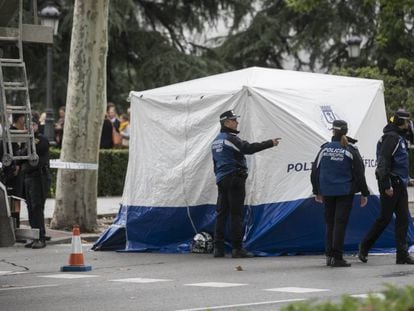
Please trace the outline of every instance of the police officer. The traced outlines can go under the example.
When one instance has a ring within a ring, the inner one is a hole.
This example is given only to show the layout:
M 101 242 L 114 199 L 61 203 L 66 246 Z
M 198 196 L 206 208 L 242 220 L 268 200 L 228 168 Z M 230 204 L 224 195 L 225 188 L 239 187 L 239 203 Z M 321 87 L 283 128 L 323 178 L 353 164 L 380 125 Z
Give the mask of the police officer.
M 316 195 L 315 200 L 320 203 L 324 203 L 324 213 L 326 225 L 325 241 L 326 259 L 326 265 L 333 267 L 348 267 L 352 265 L 343 259 L 343 248 L 345 233 L 349 217 L 353 204 L 354 194 L 358 192 L 362 193 L 360 204 L 363 208 L 367 203 L 367 197 L 369 193 L 364 174 L 364 165 L 358 149 L 352 144 L 357 141 L 347 136 L 348 126 L 346 122 L 342 120 L 335 120 L 333 123 L 333 136 L 330 142 L 323 144 L 312 166 L 311 179 L 314 194 Z
M 358 256 L 361 261 L 366 263 L 369 250 L 390 222 L 394 213 L 396 217 L 395 222 L 395 236 L 397 253 L 396 264 L 414 264 L 414 259 L 409 255 L 406 238 L 408 229 L 408 225 L 411 218 L 408 207 L 408 199 L 407 188 L 409 180 L 409 161 L 408 148 L 406 138 L 410 115 L 405 110 L 400 110 L 395 113 L 393 121 L 386 125 L 383 131 L 384 134 L 379 141 L 377 145 L 377 163 L 376 175 L 380 192 L 381 212 L 379 216 L 365 237 L 360 244 Z
M 249 143 L 240 139 L 237 135 L 240 131 L 237 131 L 238 123 L 237 119 L 239 116 L 235 115 L 233 111 L 226 111 L 220 115 L 221 130 L 218 136 L 214 140 L 212 144 L 212 151 L 216 181 L 218 188 L 217 217 L 216 217 L 214 241 L 214 257 L 224 257 L 224 234 L 226 222 L 230 214 L 231 222 L 232 258 L 240 258 L 253 257 L 253 254 L 247 251 L 242 247 L 243 229 L 243 210 L 245 195 L 245 182 L 248 175 L 245 154 L 252 154 L 274 146 L 278 145 L 280 138 L 272 139 L 258 143 Z
M 26 200 L 28 211 L 30 227 L 40 229 L 39 239 L 26 243 L 25 247 L 36 249 L 44 248 L 46 245 L 44 214 L 44 207 L 50 185 L 49 164 L 49 142 L 39 131 L 39 120 L 33 116 L 32 121 L 32 125 L 34 133 L 36 152 L 39 157 L 39 161 L 36 166 L 32 166 L 27 162 L 23 163 L 24 184 L 25 188 Z

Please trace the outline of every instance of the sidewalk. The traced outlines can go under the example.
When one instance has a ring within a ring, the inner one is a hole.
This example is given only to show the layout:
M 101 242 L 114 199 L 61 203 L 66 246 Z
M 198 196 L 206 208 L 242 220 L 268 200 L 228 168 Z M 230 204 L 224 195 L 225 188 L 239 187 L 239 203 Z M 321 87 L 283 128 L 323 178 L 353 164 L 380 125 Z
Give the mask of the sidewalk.
M 115 215 L 118 213 L 120 204 L 122 197 L 97 197 L 97 211 L 98 217 L 109 215 Z M 55 205 L 55 199 L 47 199 L 46 201 L 44 215 L 46 219 L 52 219 Z M 21 220 L 28 220 L 27 209 L 25 205 L 26 204 L 22 204 L 20 216 Z
M 122 197 L 97 197 L 97 210 L 98 220 L 104 217 L 111 218 L 117 215 Z M 54 230 L 47 227 L 46 230 L 46 234 L 51 237 L 51 240 L 46 243 L 48 244 L 56 244 L 71 243 L 72 233 L 71 231 Z M 45 206 L 45 220 L 46 224 L 49 224 L 54 212 L 55 204 L 55 199 L 47 199 Z M 96 241 L 99 237 L 101 233 L 81 233 L 81 240 L 88 242 L 92 242 Z M 20 216 L 22 224 L 22 228 L 28 226 L 28 218 L 26 205 L 23 203 L 21 207 L 21 211 Z

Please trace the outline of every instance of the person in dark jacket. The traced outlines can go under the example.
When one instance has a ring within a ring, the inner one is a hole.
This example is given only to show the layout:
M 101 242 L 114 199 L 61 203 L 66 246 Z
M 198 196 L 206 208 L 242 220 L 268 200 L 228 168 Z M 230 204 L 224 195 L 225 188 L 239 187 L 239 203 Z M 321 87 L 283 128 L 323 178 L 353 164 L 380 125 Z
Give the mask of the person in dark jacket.
M 324 211 L 326 226 L 325 244 L 326 258 L 326 265 L 333 267 L 348 267 L 352 265 L 343 259 L 343 248 L 345 233 L 350 213 L 353 205 L 354 193 L 362 192 L 360 203 L 363 208 L 367 203 L 369 192 L 364 175 L 365 169 L 361 156 L 357 148 L 353 144 L 357 141 L 347 136 L 348 126 L 346 122 L 342 120 L 335 120 L 333 123 L 333 136 L 331 141 L 323 144 L 312 166 L 311 179 L 316 202 L 324 203 Z
M 25 247 L 35 249 L 45 248 L 46 244 L 46 234 L 44 216 L 44 209 L 46 200 L 50 185 L 49 160 L 49 142 L 43 135 L 39 133 L 39 120 L 33 116 L 32 123 L 35 140 L 35 144 L 36 152 L 39 157 L 39 163 L 35 166 L 30 165 L 27 161 L 23 163 L 23 168 L 24 182 L 29 221 L 31 228 L 35 228 L 39 229 L 39 239 L 34 240 L 26 243 Z
M 220 115 L 221 130 L 218 136 L 214 140 L 212 144 L 212 151 L 216 181 L 218 188 L 217 214 L 215 226 L 214 245 L 214 257 L 224 257 L 224 231 L 229 214 L 231 218 L 231 226 L 232 258 L 242 258 L 253 257 L 253 254 L 245 250 L 242 246 L 242 241 L 244 233 L 243 226 L 243 211 L 245 195 L 245 182 L 248 175 L 248 171 L 245 154 L 252 154 L 278 145 L 280 138 L 272 139 L 258 143 L 249 143 L 237 137 L 238 117 L 233 111 L 226 111 Z
M 4 182 L 7 189 L 8 195 L 12 197 L 11 204 L 11 215 L 16 221 L 16 228 L 20 228 L 20 217 L 21 201 L 24 195 L 23 184 L 23 176 L 21 170 L 21 160 L 14 160 L 10 166 L 3 166 Z M 13 122 L 9 130 L 25 130 L 26 116 L 25 114 L 12 114 L 12 120 Z M 18 156 L 22 155 L 23 150 L 26 148 L 24 143 L 12 142 L 12 151 L 14 156 Z M 1 155 L 3 155 L 3 145 L 1 148 Z
M 397 253 L 396 264 L 414 264 L 414 259 L 409 255 L 406 237 L 409 223 L 411 219 L 408 207 L 408 199 L 407 188 L 409 181 L 409 160 L 408 147 L 406 139 L 410 116 L 405 110 L 400 110 L 395 113 L 392 122 L 386 125 L 383 131 L 384 134 L 379 141 L 377 145 L 377 164 L 376 175 L 380 192 L 381 212 L 379 216 L 369 231 L 360 244 L 358 256 L 361 261 L 367 263 L 368 252 L 392 219 L 395 212 L 395 236 Z

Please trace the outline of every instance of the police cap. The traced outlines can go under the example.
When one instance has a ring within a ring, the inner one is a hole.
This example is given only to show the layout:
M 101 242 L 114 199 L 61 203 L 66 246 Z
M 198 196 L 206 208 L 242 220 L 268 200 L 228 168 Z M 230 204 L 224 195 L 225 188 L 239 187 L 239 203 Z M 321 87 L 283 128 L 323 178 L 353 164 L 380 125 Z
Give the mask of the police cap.
M 220 120 L 221 122 L 227 120 L 234 120 L 240 117 L 240 116 L 237 115 L 231 110 L 225 112 L 220 115 Z
M 332 129 L 337 130 L 347 131 L 348 129 L 348 125 L 346 121 L 342 120 L 334 120 L 332 124 Z

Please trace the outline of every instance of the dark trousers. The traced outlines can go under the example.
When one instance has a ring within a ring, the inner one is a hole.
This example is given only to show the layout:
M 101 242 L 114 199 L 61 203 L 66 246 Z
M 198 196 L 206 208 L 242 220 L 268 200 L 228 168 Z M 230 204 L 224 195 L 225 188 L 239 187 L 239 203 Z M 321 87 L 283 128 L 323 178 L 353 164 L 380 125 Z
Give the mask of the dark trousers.
M 35 228 L 39 229 L 40 233 L 39 238 L 44 241 L 45 237 L 45 230 L 44 213 L 44 209 L 48 188 L 48 180 L 47 176 L 43 176 L 40 174 L 33 174 L 26 176 L 24 180 L 25 184 L 26 201 L 28 210 L 29 221 L 31 228 Z
M 343 247 L 346 229 L 348 223 L 350 212 L 352 208 L 354 195 L 347 195 L 345 196 L 324 196 L 325 215 L 326 229 L 325 242 L 326 256 L 334 257 L 336 259 L 343 259 Z
M 401 181 L 395 180 L 392 185 L 394 192 L 392 197 L 387 196 L 380 188 L 381 213 L 361 243 L 361 247 L 364 251 L 368 251 L 386 228 L 392 219 L 394 212 L 396 216 L 395 221 L 395 236 L 397 253 L 405 257 L 408 248 L 406 239 L 410 216 L 408 205 L 408 198 L 407 189 Z
M 214 236 L 216 247 L 224 247 L 224 237 L 225 229 L 228 217 L 230 214 L 231 222 L 231 236 L 233 249 L 237 249 L 242 247 L 242 241 L 244 233 L 243 222 L 243 212 L 245 196 L 245 183 L 246 177 L 241 174 L 235 173 L 228 175 L 218 183 L 218 199 L 216 211 L 215 235 Z

